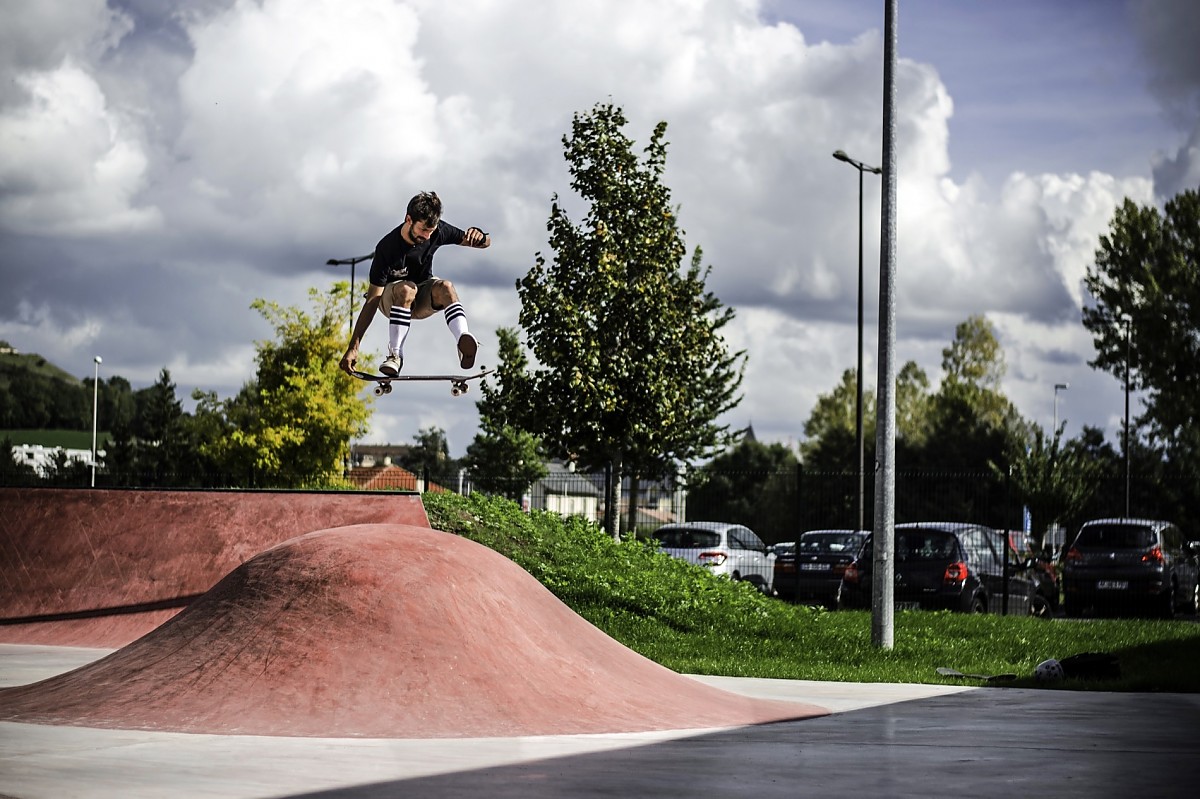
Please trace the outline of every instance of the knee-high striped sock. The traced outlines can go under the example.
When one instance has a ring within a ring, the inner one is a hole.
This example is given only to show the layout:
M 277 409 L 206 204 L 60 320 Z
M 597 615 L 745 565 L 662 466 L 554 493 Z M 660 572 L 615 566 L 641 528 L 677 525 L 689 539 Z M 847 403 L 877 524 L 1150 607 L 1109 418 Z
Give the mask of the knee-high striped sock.
M 445 309 L 444 313 L 445 319 L 450 331 L 456 342 L 463 335 L 469 332 L 467 318 L 461 303 L 455 301 Z
M 402 355 L 404 342 L 410 329 L 411 321 L 411 309 L 398 306 L 394 306 L 390 309 L 389 320 L 389 354 Z

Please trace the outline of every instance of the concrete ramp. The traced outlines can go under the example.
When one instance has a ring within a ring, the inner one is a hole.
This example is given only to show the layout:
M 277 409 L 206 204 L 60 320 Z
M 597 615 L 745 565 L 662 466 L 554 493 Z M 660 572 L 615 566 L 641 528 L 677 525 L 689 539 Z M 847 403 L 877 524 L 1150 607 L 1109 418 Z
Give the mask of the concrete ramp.
M 526 572 L 496 552 L 461 537 L 409 524 L 364 524 L 312 532 L 274 547 L 239 566 L 196 602 L 152 633 L 99 661 L 39 683 L 0 691 L 0 720 L 199 733 L 337 737 L 444 738 L 628 732 L 737 726 L 823 715 L 828 711 L 809 705 L 751 699 L 713 688 L 664 668 L 616 642 L 573 612 Z
M 0 642 L 117 648 L 158 627 L 243 562 L 274 545 L 310 531 L 361 523 L 393 523 L 428 527 L 427 517 L 418 494 L 366 492 L 89 490 L 30 488 L 0 488 Z

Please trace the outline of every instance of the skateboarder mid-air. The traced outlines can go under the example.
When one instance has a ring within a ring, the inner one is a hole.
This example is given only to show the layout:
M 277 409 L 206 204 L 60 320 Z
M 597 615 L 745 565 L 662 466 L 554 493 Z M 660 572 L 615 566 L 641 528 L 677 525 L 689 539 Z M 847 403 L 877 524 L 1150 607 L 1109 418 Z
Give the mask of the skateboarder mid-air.
M 432 258 L 439 247 L 451 244 L 485 249 L 491 245 L 490 236 L 478 227 L 471 227 L 464 231 L 441 220 L 442 203 L 435 192 L 421 192 L 410 200 L 403 223 L 385 236 L 378 244 L 374 252 L 365 304 L 357 318 L 349 345 L 340 363 L 342 369 L 351 375 L 355 371 L 359 348 L 377 310 L 389 319 L 389 340 L 388 355 L 378 369 L 385 376 L 397 376 L 403 365 L 403 346 L 412 320 L 426 318 L 442 310 L 451 335 L 455 338 L 461 368 L 470 369 L 474 364 L 479 342 L 469 333 L 466 315 L 453 284 L 433 275 Z

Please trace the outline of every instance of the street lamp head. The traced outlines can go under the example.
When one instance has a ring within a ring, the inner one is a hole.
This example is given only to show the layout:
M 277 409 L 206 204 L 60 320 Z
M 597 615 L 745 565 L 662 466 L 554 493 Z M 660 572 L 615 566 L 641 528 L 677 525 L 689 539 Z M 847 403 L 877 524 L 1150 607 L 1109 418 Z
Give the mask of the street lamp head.
M 1056 383 L 1054 387 L 1055 390 L 1066 390 L 1070 388 L 1070 383 Z
M 102 363 L 102 359 L 101 356 L 97 355 L 98 356 L 94 356 L 94 361 L 97 365 Z
M 833 153 L 833 157 L 838 160 L 850 163 L 853 163 L 853 159 L 850 158 L 844 151 L 839 149 Z

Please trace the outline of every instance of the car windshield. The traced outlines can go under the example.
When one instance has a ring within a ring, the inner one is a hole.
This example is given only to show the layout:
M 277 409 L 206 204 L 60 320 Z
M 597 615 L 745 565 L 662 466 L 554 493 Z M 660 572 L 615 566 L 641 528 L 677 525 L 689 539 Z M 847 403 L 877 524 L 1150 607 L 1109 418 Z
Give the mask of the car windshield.
M 680 528 L 671 528 L 655 531 L 654 536 L 663 548 L 681 549 L 704 548 L 717 546 L 721 543 L 719 533 L 708 531 Z
M 799 546 L 802 553 L 819 554 L 845 553 L 854 554 L 860 542 L 859 537 L 854 535 L 831 533 L 815 533 L 802 535 Z
M 1155 544 L 1154 532 L 1149 527 L 1130 525 L 1090 525 L 1082 528 L 1075 545 L 1090 548 L 1117 549 L 1147 549 Z
M 895 534 L 895 556 L 898 561 L 931 560 L 945 560 L 955 557 L 957 549 L 955 536 L 947 532 L 932 530 L 897 530 Z

